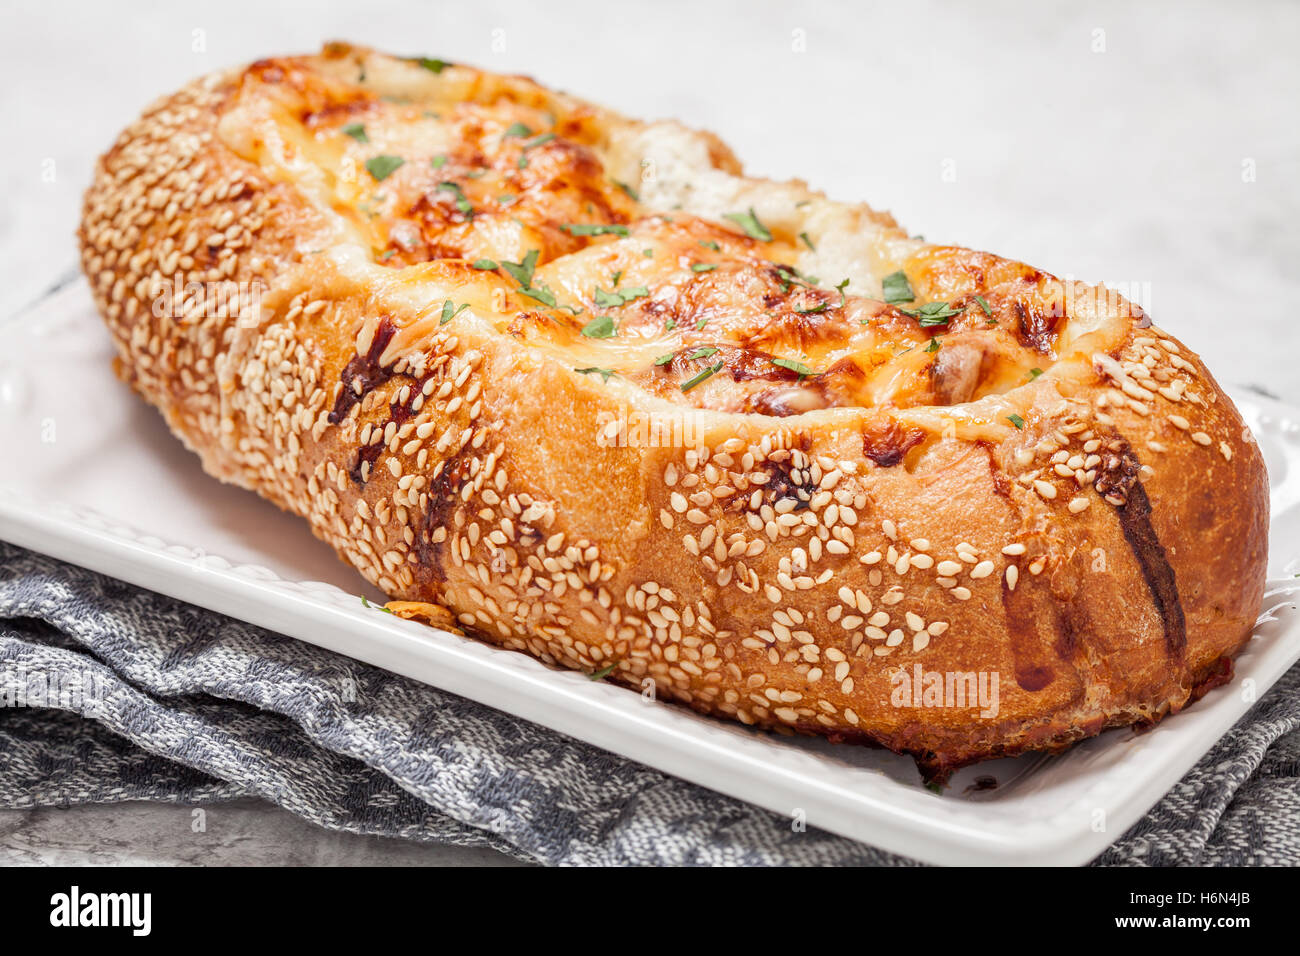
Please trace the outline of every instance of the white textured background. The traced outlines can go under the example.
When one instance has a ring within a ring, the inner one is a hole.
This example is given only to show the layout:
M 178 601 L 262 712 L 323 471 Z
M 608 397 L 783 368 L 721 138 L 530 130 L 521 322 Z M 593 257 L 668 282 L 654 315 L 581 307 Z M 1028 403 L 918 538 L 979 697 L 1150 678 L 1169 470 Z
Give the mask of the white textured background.
M 479 0 L 471 3 L 65 2 L 42 0 L 0 6 L 0 190 L 0 320 L 11 315 L 71 268 L 80 197 L 95 157 L 145 104 L 197 74 L 269 54 L 311 51 L 331 37 L 524 74 L 639 117 L 672 117 L 720 133 L 755 175 L 803 178 L 834 196 L 892 210 L 904 227 L 927 238 L 996 251 L 1059 274 L 1108 283 L 1150 308 L 1156 320 L 1206 356 L 1221 381 L 1255 385 L 1300 404 L 1300 296 L 1293 281 L 1300 257 L 1300 3 L 1284 2 L 1030 4 L 1026 2 L 837 3 Z M 101 821 L 111 819 L 121 856 L 189 862 L 187 810 L 143 807 L 139 813 L 72 812 L 56 827 L 48 816 L 0 814 L 0 829 L 26 846 L 24 861 L 102 851 Z M 310 859 L 380 860 L 390 855 L 385 843 L 306 833 L 277 810 L 240 815 L 241 849 L 220 859 Z M 461 858 L 428 847 L 407 855 L 411 861 Z M 179 850 L 153 835 L 176 824 Z

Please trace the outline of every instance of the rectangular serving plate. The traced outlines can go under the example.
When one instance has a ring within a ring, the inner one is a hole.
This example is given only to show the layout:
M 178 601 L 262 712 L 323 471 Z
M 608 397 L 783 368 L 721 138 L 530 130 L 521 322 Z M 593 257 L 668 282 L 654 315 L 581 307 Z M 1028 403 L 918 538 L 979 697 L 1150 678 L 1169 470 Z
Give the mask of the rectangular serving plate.
M 1300 656 L 1300 615 L 1295 606 L 1300 560 L 1300 410 L 1243 393 L 1234 398 L 1264 450 L 1272 483 L 1270 582 L 1261 624 L 1237 662 L 1237 678 L 1147 733 L 1113 730 L 1054 757 L 1032 755 L 966 767 L 940 796 L 923 787 L 912 761 L 880 750 L 769 734 L 697 715 L 681 707 L 644 701 L 638 693 L 546 666 L 525 655 L 498 649 L 366 608 L 360 598 L 383 599 L 296 519 L 254 495 L 207 477 L 155 413 L 113 377 L 108 337 L 81 281 L 74 281 L 0 327 L 0 443 L 8 459 L 0 474 L 0 538 L 299 639 L 473 699 L 785 816 L 802 812 L 809 824 L 925 861 L 946 864 L 1080 864 L 1094 857 L 1146 813 Z

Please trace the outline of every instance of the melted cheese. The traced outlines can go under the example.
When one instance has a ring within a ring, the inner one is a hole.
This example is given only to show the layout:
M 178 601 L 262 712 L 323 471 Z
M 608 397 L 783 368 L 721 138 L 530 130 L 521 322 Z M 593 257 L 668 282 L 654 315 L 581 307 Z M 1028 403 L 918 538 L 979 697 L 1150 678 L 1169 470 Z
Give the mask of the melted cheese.
M 389 342 L 384 361 L 425 346 L 441 329 L 443 302 L 467 306 L 454 320 L 485 325 L 576 370 L 604 369 L 668 401 L 731 412 L 792 415 L 835 406 L 913 408 L 961 405 L 1010 392 L 1050 369 L 1062 348 L 1076 355 L 1108 338 L 1107 311 L 1085 307 L 1071 329 L 1060 282 L 1016 262 L 909 240 L 886 214 L 833 202 L 801 185 L 747 180 L 728 151 L 713 138 L 670 123 L 640 124 L 522 80 L 452 66 L 439 72 L 365 51 L 341 48 L 328 57 L 265 61 L 249 68 L 218 129 L 232 150 L 307 196 L 331 224 L 329 236 L 312 236 L 373 281 L 400 285 L 419 313 Z M 915 416 L 930 427 L 979 431 L 996 423 L 1003 404 L 989 411 Z M 902 270 L 917 296 L 907 304 L 880 302 L 883 276 Z M 913 312 L 927 301 L 951 307 L 931 322 Z

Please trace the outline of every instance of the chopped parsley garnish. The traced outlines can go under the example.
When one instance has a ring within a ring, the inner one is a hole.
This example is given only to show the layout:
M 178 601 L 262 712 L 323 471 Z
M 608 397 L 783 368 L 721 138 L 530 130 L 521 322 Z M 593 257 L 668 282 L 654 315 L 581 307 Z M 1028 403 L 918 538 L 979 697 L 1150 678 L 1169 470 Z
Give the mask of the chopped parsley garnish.
M 695 329 L 699 331 L 703 330 L 706 326 L 708 322 L 708 318 L 701 318 L 696 322 Z
M 715 347 L 702 347 L 694 351 L 686 356 L 687 360 L 697 360 L 709 357 L 717 353 L 718 349 Z
M 974 299 L 986 316 L 992 317 L 993 313 L 991 308 L 983 296 L 975 295 Z
M 532 282 L 539 255 L 539 250 L 534 249 L 529 251 L 520 263 L 501 262 L 500 267 L 506 271 L 520 286 L 519 293 L 553 308 L 557 307 L 557 301 L 553 292 L 544 286 L 533 287 Z
M 720 251 L 720 246 L 716 241 L 708 240 L 702 240 L 698 243 L 701 247 L 716 251 Z
M 600 374 L 603 380 L 607 382 L 610 377 L 617 374 L 614 370 L 597 367 L 587 367 L 585 368 L 576 368 L 575 371 L 581 374 Z
M 825 302 L 821 302 L 815 306 L 808 308 L 796 308 L 794 311 L 798 314 L 806 315 L 811 314 L 818 314 L 826 311 L 829 307 L 829 303 Z
M 710 264 L 697 262 L 690 265 L 691 270 L 697 273 L 701 273 L 713 271 L 717 268 L 717 264 Z
M 626 226 L 615 224 L 600 224 L 584 223 L 580 224 L 564 224 L 560 228 L 574 236 L 595 236 L 610 234 L 625 236 L 629 235 L 629 231 Z
M 845 278 L 841 283 L 837 284 L 835 288 L 840 294 L 841 299 L 839 308 L 843 308 L 846 303 L 846 295 L 845 290 L 850 283 L 850 278 Z
M 458 184 L 448 181 L 439 182 L 437 190 L 449 192 L 453 195 L 457 210 L 467 217 L 472 217 L 474 211 L 473 207 Z
M 469 308 L 469 304 L 463 304 L 458 307 L 448 298 L 444 303 L 439 324 L 444 325 L 448 323 L 463 311 Z
M 588 674 L 590 680 L 595 681 L 602 680 L 613 672 L 616 668 L 617 664 L 611 664 L 607 666 L 589 675 Z
M 720 361 L 715 364 L 703 370 L 685 382 L 680 385 L 681 392 L 685 393 L 710 377 L 723 368 L 725 363 Z
M 945 325 L 952 316 L 960 314 L 960 310 L 954 309 L 945 302 L 931 302 L 923 305 L 917 309 L 899 309 L 903 313 L 919 320 L 919 324 L 923 327 L 930 327 L 938 325 Z
M 676 320 L 671 318 L 666 321 L 665 326 L 665 331 L 670 331 L 674 330 L 677 326 Z
M 593 300 L 598 307 L 605 308 L 613 308 L 622 306 L 636 299 L 648 296 L 648 289 L 644 287 L 630 287 L 614 292 L 608 292 L 597 286 Z
M 437 58 L 423 57 L 414 58 L 420 66 L 436 74 L 440 74 L 446 67 L 453 65 L 449 62 Z
M 794 372 L 802 378 L 814 374 L 813 370 L 806 365 L 795 360 L 782 358 L 771 359 L 773 365 L 787 369 Z
M 1039 368 L 1034 368 L 1028 371 L 1030 372 L 1028 374 L 1030 382 L 1036 379 L 1043 374 L 1043 370 Z
M 900 270 L 884 277 L 882 283 L 883 299 L 888 304 L 914 301 L 915 295 L 905 274 Z
M 598 316 L 586 324 L 581 331 L 581 335 L 592 338 L 608 338 L 614 336 L 616 332 L 614 319 L 609 316 Z
M 531 150 L 550 141 L 555 139 L 555 133 L 548 132 L 539 135 L 523 144 L 521 153 L 517 163 L 518 169 L 525 169 L 528 165 L 528 160 L 527 153 Z
M 941 345 L 940 338 L 937 336 L 932 338 L 929 344 L 925 350 L 928 353 L 935 353 L 940 349 Z
M 435 169 L 441 169 L 448 161 L 448 157 L 444 154 L 440 154 L 431 158 L 431 166 Z
M 501 267 L 525 289 L 530 287 L 539 255 L 539 250 L 533 249 L 528 252 L 520 263 L 501 262 Z
M 777 263 L 773 263 L 782 285 L 782 293 L 788 293 L 793 285 L 799 285 L 811 288 L 816 286 L 819 280 L 815 277 L 803 275 L 793 268 Z
M 361 596 L 361 602 L 363 606 L 369 609 L 377 609 L 390 614 L 395 614 L 391 609 L 381 605 L 373 604 L 367 600 L 364 596 Z
M 532 135 L 531 129 L 521 122 L 516 122 L 507 128 L 503 135 L 507 138 L 512 137 L 528 137 Z
M 810 251 L 816 251 L 816 248 L 806 232 L 801 232 L 799 235 L 799 239 L 803 241 Z
M 623 270 L 618 270 L 613 273 L 611 280 L 612 285 L 616 288 L 619 284 L 623 275 Z
M 675 353 L 668 353 L 658 357 L 654 361 L 654 365 L 659 366 L 663 366 L 672 362 L 675 357 Z
M 744 213 L 735 213 L 725 214 L 723 218 L 736 223 L 751 238 L 766 242 L 772 241 L 772 234 L 758 219 L 753 208 Z
M 613 180 L 614 184 L 630 198 L 635 201 L 640 201 L 639 193 L 633 187 L 626 183 L 617 180 Z
M 382 181 L 406 163 L 403 158 L 391 155 L 380 155 L 365 161 L 365 167 L 376 181 Z
M 557 300 L 554 294 L 550 289 L 543 285 L 538 287 L 520 288 L 520 294 L 533 299 L 554 309 L 557 305 Z
M 358 122 L 345 125 L 341 129 L 342 132 L 360 143 L 368 143 L 369 141 L 364 124 Z
M 653 248 L 647 248 L 642 251 L 642 255 L 647 258 L 653 258 L 654 254 Z
M 492 259 L 484 258 L 476 259 L 472 264 L 472 268 L 480 270 L 494 270 L 498 268 L 498 263 Z
M 497 202 L 502 205 L 509 205 L 519 200 L 517 196 L 510 194 L 501 194 L 496 199 Z
M 1007 415 L 1007 419 L 1018 429 L 1023 429 L 1025 426 L 1025 420 L 1020 416 L 1016 414 Z

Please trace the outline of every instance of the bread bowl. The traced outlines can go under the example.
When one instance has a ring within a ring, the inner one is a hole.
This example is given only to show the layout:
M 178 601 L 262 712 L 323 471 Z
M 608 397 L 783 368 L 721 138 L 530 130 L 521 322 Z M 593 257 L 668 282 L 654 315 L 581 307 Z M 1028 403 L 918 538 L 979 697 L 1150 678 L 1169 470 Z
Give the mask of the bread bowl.
M 913 756 L 934 780 L 973 760 L 1062 747 L 1109 727 L 1160 720 L 1227 676 L 1262 601 L 1268 510 L 1264 463 L 1239 415 L 1198 358 L 1125 299 L 994 255 L 912 239 L 884 212 L 831 201 L 802 183 L 752 180 L 717 138 L 667 122 L 639 123 L 520 78 L 333 43 L 316 56 L 274 58 L 202 78 L 151 107 L 102 157 L 87 195 L 79 235 L 84 269 L 119 353 L 115 368 L 214 474 L 308 519 L 314 533 L 392 599 L 391 610 L 760 728 L 882 745 Z

